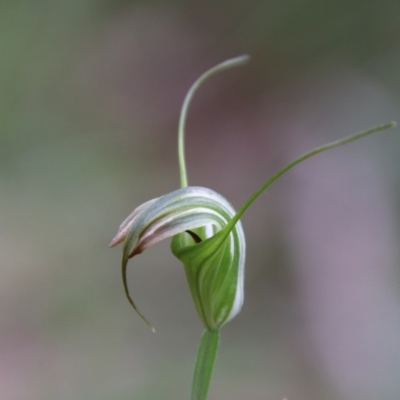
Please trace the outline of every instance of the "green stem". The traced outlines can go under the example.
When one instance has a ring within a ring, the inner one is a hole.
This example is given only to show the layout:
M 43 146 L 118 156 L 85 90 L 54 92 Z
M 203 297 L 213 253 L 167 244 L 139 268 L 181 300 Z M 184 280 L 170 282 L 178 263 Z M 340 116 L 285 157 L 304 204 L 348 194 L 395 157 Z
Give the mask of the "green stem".
M 248 61 L 250 57 L 247 54 L 224 61 L 212 68 L 199 77 L 189 90 L 184 100 L 181 111 L 178 130 L 178 154 L 180 174 L 180 183 L 182 188 L 188 186 L 186 169 L 184 147 L 184 134 L 185 126 L 189 105 L 195 93 L 200 86 L 213 75 L 229 68 L 241 65 Z
M 203 334 L 200 343 L 198 350 L 193 380 L 191 400 L 206 400 L 208 391 L 210 384 L 219 343 L 219 332 L 217 331 L 206 330 Z
M 224 230 L 226 235 L 229 233 L 247 209 L 264 191 L 270 185 L 286 172 L 303 161 L 317 154 L 336 147 L 356 140 L 374 133 L 392 128 L 396 126 L 396 122 L 393 121 L 370 129 L 335 141 L 314 149 L 306 153 L 289 163 L 267 180 L 244 204 L 226 226 Z

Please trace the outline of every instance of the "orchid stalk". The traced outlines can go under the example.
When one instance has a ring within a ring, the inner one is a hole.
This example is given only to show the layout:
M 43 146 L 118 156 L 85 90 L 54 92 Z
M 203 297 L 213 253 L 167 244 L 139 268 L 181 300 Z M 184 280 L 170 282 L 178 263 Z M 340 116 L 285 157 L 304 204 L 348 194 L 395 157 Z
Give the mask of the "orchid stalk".
M 178 153 L 181 188 L 163 196 L 151 200 L 137 207 L 120 226 L 116 235 L 110 243 L 111 247 L 123 242 L 122 272 L 123 284 L 126 296 L 132 307 L 154 332 L 153 327 L 136 306 L 130 295 L 126 276 L 128 260 L 161 240 L 172 238 L 171 251 L 182 262 L 196 310 L 205 328 L 198 351 L 192 387 L 192 400 L 206 400 L 218 347 L 220 328 L 240 313 L 244 296 L 245 237 L 240 219 L 249 206 L 263 193 L 265 189 L 286 172 L 303 161 L 321 152 L 395 126 L 396 122 L 390 122 L 316 148 L 304 154 L 288 164 L 272 176 L 257 190 L 250 197 L 237 212 L 224 197 L 210 189 L 188 185 L 184 150 L 185 124 L 190 103 L 197 89 L 208 79 L 219 72 L 246 63 L 250 56 L 245 55 L 224 61 L 206 72 L 194 83 L 185 97 L 180 116 L 178 134 Z

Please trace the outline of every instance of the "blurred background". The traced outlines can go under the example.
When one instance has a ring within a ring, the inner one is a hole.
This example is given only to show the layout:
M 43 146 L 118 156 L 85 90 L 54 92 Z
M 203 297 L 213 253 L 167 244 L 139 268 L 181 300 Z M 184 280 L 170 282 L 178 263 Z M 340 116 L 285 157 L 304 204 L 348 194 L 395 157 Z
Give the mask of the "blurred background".
M 236 208 L 273 173 L 299 154 L 318 145 L 400 117 L 400 3 L 395 0 L 306 0 L 196 1 L 5 0 L 0 3 L 0 398 L 6 400 L 134 399 L 143 400 L 188 399 L 196 350 L 202 327 L 194 310 L 182 267 L 169 251 L 169 243 L 161 243 L 131 261 L 128 274 L 133 299 L 158 330 L 154 335 L 134 313 L 124 296 L 120 270 L 121 248 L 107 248 L 121 221 L 140 203 L 179 188 L 176 148 L 177 123 L 182 100 L 193 81 L 205 70 L 228 58 L 245 53 L 252 55 L 251 63 L 212 78 L 199 92 L 191 106 L 187 128 L 187 159 L 190 184 L 210 187 L 228 198 Z M 394 400 L 400 398 L 400 318 L 399 223 L 400 141 L 398 128 L 316 157 L 297 167 L 268 189 L 242 218 L 248 245 L 244 307 L 241 314 L 223 329 L 222 342 L 209 399 L 252 400 Z

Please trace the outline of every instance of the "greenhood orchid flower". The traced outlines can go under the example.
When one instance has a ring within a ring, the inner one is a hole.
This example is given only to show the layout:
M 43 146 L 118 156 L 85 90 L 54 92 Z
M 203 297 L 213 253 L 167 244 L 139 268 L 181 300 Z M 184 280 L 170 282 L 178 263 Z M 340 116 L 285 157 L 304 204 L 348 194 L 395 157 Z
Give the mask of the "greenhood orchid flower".
M 366 135 L 395 126 L 394 121 L 312 150 L 287 165 L 267 181 L 260 189 L 255 192 L 237 213 L 226 199 L 211 189 L 187 186 L 186 168 L 184 154 L 184 130 L 188 108 L 195 92 L 203 82 L 218 72 L 247 62 L 249 57 L 244 55 L 219 64 L 205 73 L 193 84 L 183 103 L 179 125 L 178 140 L 178 149 L 181 180 L 181 189 L 144 203 L 135 209 L 120 226 L 116 235 L 110 243 L 110 248 L 124 241 L 122 267 L 123 282 L 126 295 L 131 305 L 150 327 L 154 330 L 146 318 L 138 310 L 129 293 L 126 276 L 126 270 L 129 259 L 141 253 L 147 248 L 160 241 L 172 237 L 171 251 L 183 264 L 196 309 L 203 323 L 208 330 L 217 330 L 239 313 L 243 303 L 244 270 L 245 258 L 245 239 L 241 223 L 239 219 L 251 203 L 273 182 L 282 174 L 304 160 L 320 152 L 357 139 Z
M 240 311 L 243 301 L 243 290 L 245 251 L 244 233 L 240 222 L 236 223 L 232 230 L 224 232 L 224 229 L 236 214 L 233 208 L 222 196 L 210 189 L 189 186 L 149 201 L 138 207 L 122 224 L 116 236 L 109 245 L 113 246 L 124 240 L 123 263 L 123 275 L 126 294 L 133 307 L 138 311 L 130 298 L 126 281 L 126 269 L 129 258 L 141 253 L 148 247 L 166 238 L 173 237 L 172 251 L 183 263 L 196 309 L 203 323 L 208 329 L 217 330 L 236 315 Z M 216 235 L 217 231 L 224 234 Z
M 172 238 L 171 251 L 183 264 L 187 279 L 197 312 L 206 329 L 200 343 L 196 364 L 192 389 L 192 400 L 206 400 L 219 341 L 219 331 L 222 326 L 236 316 L 240 311 L 243 303 L 244 295 L 245 238 L 240 219 L 246 210 L 265 189 L 283 174 L 301 162 L 321 152 L 395 126 L 394 121 L 327 144 L 309 151 L 288 164 L 268 179 L 245 203 L 237 212 L 233 208 L 226 199 L 214 191 L 203 187 L 188 186 L 184 153 L 184 129 L 189 105 L 194 94 L 201 84 L 213 75 L 223 70 L 246 63 L 249 56 L 242 56 L 225 61 L 212 68 L 201 76 L 190 89 L 183 103 L 179 124 L 178 137 L 178 148 L 181 188 L 163 196 L 148 201 L 136 208 L 121 225 L 116 235 L 110 243 L 111 247 L 123 242 L 122 274 L 125 293 L 131 305 L 150 327 L 155 330 L 137 308 L 130 295 L 127 283 L 126 274 L 129 259 L 141 253 L 149 247 L 167 238 Z

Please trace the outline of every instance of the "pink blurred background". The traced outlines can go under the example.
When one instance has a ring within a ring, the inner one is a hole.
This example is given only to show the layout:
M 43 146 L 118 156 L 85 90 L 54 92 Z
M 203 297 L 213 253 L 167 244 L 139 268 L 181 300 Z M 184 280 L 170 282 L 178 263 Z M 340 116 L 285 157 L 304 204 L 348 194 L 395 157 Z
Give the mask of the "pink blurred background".
M 180 106 L 189 87 L 202 72 L 225 59 L 245 53 L 252 55 L 252 63 L 213 78 L 200 90 L 191 107 L 187 128 L 187 153 L 189 184 L 207 186 L 226 196 L 237 209 L 256 188 L 288 161 L 314 147 L 399 117 L 400 70 L 400 3 L 394 0 L 304 1 L 197 2 L 81 1 L 4 1 L 0 6 L 0 394 L 2 400 L 132 399 L 136 400 L 188 399 L 197 343 L 202 332 L 179 261 L 170 254 L 168 243 L 162 243 L 132 261 L 128 273 L 133 298 L 157 328 L 155 336 L 133 312 L 124 296 L 120 272 L 121 248 L 110 250 L 107 245 L 122 220 L 140 203 L 178 188 L 179 180 L 176 151 L 176 133 Z M 208 399 L 291 400 L 394 400 L 400 398 L 399 190 L 400 173 L 398 128 L 318 156 L 297 167 L 268 189 L 242 218 L 248 245 L 244 307 L 241 314 L 223 329 L 221 349 Z

